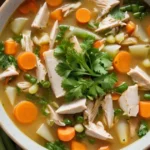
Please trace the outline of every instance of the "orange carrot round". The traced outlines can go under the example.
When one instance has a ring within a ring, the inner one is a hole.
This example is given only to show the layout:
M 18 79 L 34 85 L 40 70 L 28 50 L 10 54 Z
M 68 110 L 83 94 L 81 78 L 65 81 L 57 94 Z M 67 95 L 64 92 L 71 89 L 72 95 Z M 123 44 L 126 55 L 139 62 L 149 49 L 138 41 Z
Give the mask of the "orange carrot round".
M 86 8 L 81 8 L 77 10 L 76 13 L 76 18 L 78 22 L 84 24 L 89 22 L 91 18 L 91 12 Z
M 120 98 L 120 94 L 116 93 L 112 93 L 111 96 L 112 96 L 112 100 L 116 101 Z
M 42 62 L 44 62 L 44 58 L 43 54 L 44 52 L 49 50 L 49 44 L 43 44 L 45 45 L 41 45 L 39 55 L 40 53 L 40 58 Z
M 131 21 L 127 23 L 129 24 L 126 25 L 126 32 L 129 34 L 133 33 L 136 27 L 136 25 Z
M 114 59 L 113 64 L 113 65 L 116 71 L 120 72 L 121 73 L 125 73 L 129 72 L 131 63 L 131 57 L 130 53 L 129 53 L 125 51 L 121 51 L 121 53 L 120 51 Z
M 61 128 L 62 127 L 58 128 L 57 132 L 58 136 L 58 138 L 62 141 L 66 142 L 70 141 L 74 138 L 75 134 L 75 131 L 74 127 L 67 127 Z
M 94 48 L 98 48 L 97 49 L 101 47 L 103 45 L 103 41 L 99 40 L 94 43 Z
M 5 51 L 4 49 L 5 54 L 10 55 L 15 55 L 18 51 L 18 43 L 12 40 L 9 40 L 5 41 L 4 45 L 5 43 Z
M 46 0 L 46 1 L 49 6 L 56 7 L 62 4 L 63 0 Z
M 139 106 L 140 107 L 139 114 L 140 116 L 146 119 L 150 118 L 150 102 L 144 101 L 140 101 Z
M 76 141 L 72 141 L 71 144 L 71 150 L 87 150 L 86 146 L 82 143 Z
M 23 124 L 31 123 L 35 120 L 36 120 L 38 112 L 38 110 L 36 106 L 31 102 L 27 101 L 23 101 L 19 103 L 15 106 L 14 111 L 14 115 L 18 122 L 22 123 Z
M 50 17 L 55 20 L 62 21 L 63 19 L 63 13 L 61 9 L 57 9 L 52 12 L 51 13 Z
M 25 52 L 21 53 L 18 57 L 18 60 L 17 58 L 19 68 L 23 70 L 30 70 L 36 67 L 36 57 L 34 53 L 30 52 Z

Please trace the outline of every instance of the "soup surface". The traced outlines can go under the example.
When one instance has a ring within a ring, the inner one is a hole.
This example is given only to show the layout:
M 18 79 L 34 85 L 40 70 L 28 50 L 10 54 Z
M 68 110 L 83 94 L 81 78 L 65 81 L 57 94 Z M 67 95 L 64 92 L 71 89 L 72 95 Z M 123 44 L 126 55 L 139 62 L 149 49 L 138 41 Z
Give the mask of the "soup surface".
M 149 130 L 150 106 L 150 76 L 150 61 L 149 57 L 150 45 L 150 24 L 149 5 L 141 1 L 126 1 L 113 0 L 103 2 L 102 0 L 27 0 L 13 14 L 0 37 L 0 93 L 2 102 L 5 109 L 11 119 L 21 131 L 33 140 L 50 150 L 60 149 L 64 150 L 68 149 L 75 150 L 118 150 L 130 144 L 146 135 Z

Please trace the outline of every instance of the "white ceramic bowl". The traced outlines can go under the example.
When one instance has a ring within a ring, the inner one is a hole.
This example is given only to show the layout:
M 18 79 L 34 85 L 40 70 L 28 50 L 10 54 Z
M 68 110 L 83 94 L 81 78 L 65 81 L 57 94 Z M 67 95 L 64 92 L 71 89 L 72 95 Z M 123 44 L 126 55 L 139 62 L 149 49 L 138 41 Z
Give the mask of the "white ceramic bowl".
M 27 150 L 46 150 L 46 149 L 35 142 L 22 133 L 15 125 L 8 116 L 2 105 L 1 101 L 0 104 L 0 124 L 1 126 L 8 135 L 20 146 L 24 149 Z M 18 7 L 24 0 L 6 0 L 6 1 L 0 9 L 0 35 L 7 22 L 11 16 Z M 150 146 L 150 130 L 147 135 L 135 142 L 127 147 L 126 147 L 121 150 L 143 150 Z

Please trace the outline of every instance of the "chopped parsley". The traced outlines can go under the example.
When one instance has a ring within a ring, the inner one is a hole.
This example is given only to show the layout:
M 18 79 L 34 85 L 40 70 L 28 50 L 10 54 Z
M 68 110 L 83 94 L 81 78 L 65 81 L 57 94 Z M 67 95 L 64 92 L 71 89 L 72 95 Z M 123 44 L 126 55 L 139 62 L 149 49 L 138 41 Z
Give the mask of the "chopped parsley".
M 40 47 L 38 46 L 37 45 L 34 49 L 34 54 L 38 56 L 39 57 L 40 53 L 39 55 L 40 51 Z
M 21 43 L 21 41 L 23 37 L 22 35 L 15 35 L 14 37 L 13 35 L 13 40 L 17 42 L 17 43 Z
M 149 130 L 149 129 L 148 125 L 146 121 L 141 121 L 140 126 L 138 131 L 138 135 L 140 138 L 146 135 Z
M 117 116 L 121 116 L 123 114 L 123 110 L 121 109 L 115 109 L 114 111 L 114 115 Z
M 121 11 L 119 7 L 115 7 L 110 13 L 113 18 L 117 20 L 123 20 L 125 17 L 125 13 L 122 11 Z

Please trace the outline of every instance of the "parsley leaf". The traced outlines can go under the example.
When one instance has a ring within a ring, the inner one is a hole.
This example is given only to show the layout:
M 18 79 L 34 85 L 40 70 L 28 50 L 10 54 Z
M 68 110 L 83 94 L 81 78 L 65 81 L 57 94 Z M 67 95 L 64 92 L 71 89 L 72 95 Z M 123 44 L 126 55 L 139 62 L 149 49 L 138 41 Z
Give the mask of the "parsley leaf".
M 23 37 L 22 35 L 15 35 L 13 38 L 13 40 L 17 42 L 17 43 L 21 43 L 21 41 Z
M 146 121 L 141 121 L 140 126 L 138 131 L 138 135 L 140 138 L 146 135 L 149 130 L 149 129 L 148 125 Z
M 52 142 L 47 142 L 45 146 L 48 150 L 68 150 L 62 142 L 57 140 L 58 141 Z
M 114 111 L 114 115 L 117 116 L 121 116 L 123 114 L 123 110 L 121 109 L 115 109 Z
M 115 7 L 110 13 L 113 18 L 117 20 L 123 20 L 125 17 L 125 13 L 121 11 L 119 7 Z
M 40 49 L 39 45 L 38 47 L 37 45 L 34 50 L 34 54 L 38 56 L 39 58 Z

